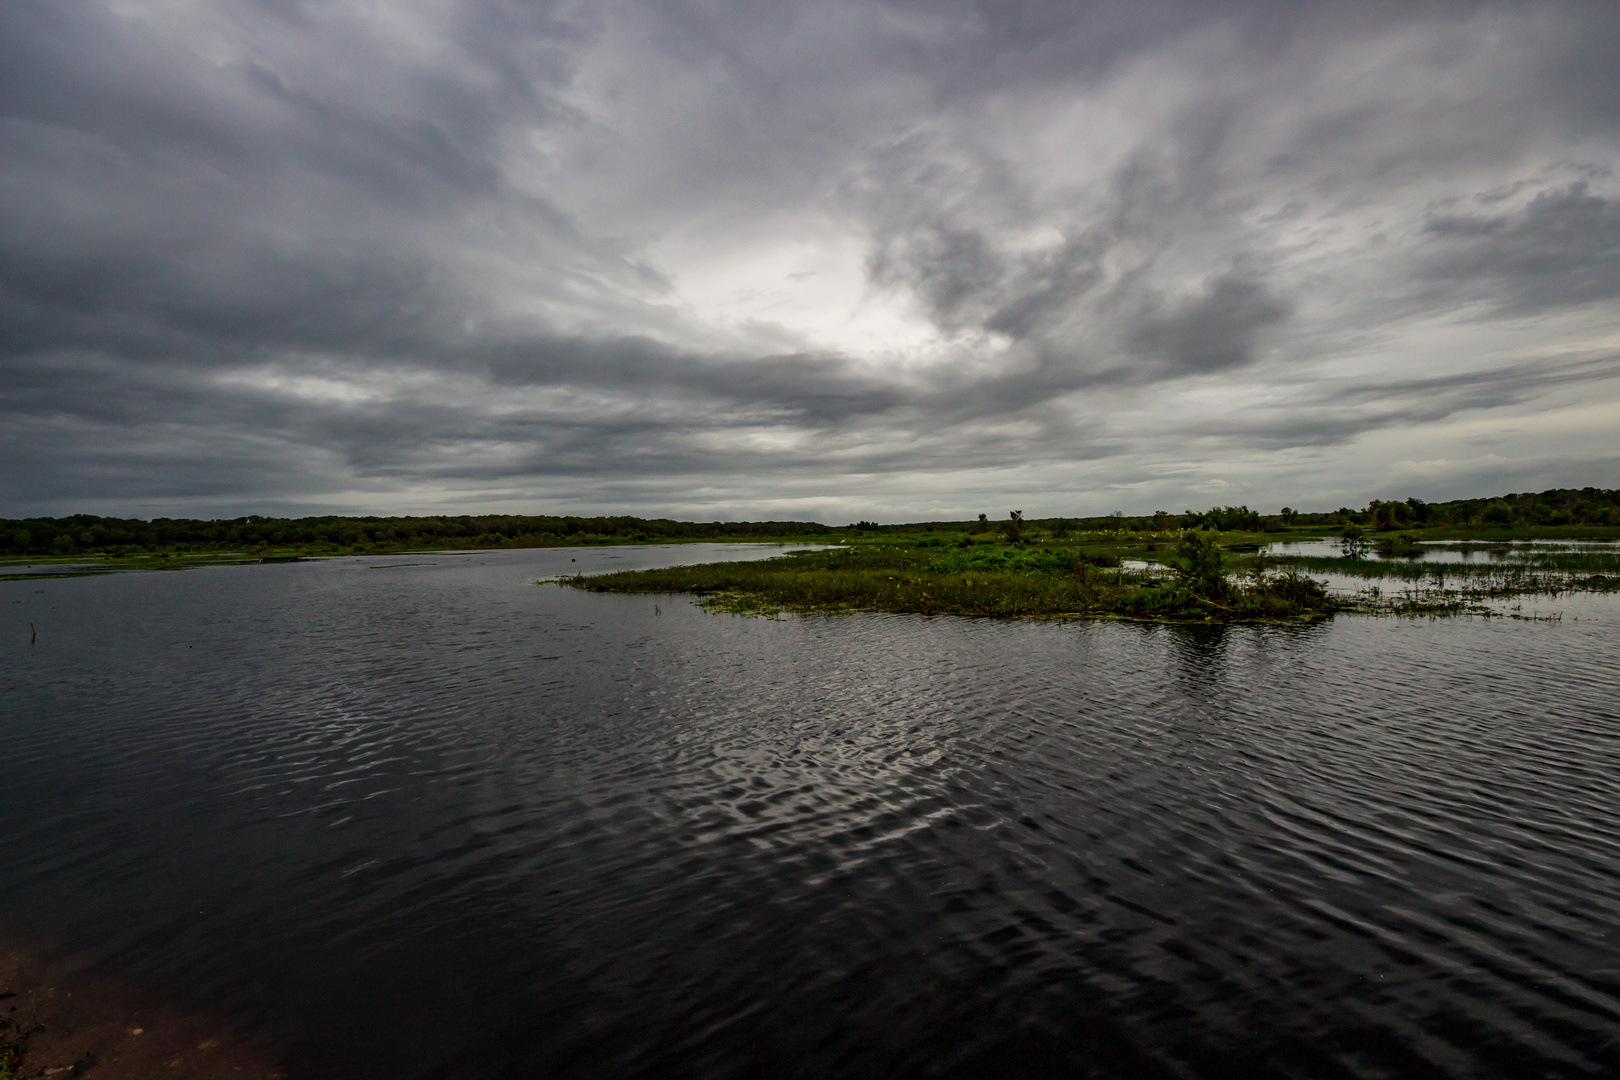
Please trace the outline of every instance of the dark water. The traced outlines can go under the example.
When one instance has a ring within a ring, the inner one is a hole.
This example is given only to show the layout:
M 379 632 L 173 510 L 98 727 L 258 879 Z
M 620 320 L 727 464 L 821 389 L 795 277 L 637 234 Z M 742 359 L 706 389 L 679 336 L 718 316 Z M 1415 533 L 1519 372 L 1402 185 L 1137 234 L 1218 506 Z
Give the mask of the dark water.
M 1388 557 L 1379 554 L 1375 546 L 1370 545 L 1357 556 L 1364 561 L 1474 566 L 1495 566 L 1503 568 L 1534 567 L 1538 561 L 1550 556 L 1613 556 L 1620 552 L 1620 543 L 1608 540 L 1504 540 L 1500 541 L 1429 541 L 1418 544 L 1416 551 Z M 1260 553 L 1273 556 L 1304 556 L 1320 558 L 1341 558 L 1344 551 L 1342 539 L 1335 537 L 1309 540 L 1273 542 L 1262 546 Z
M 72 946 L 140 983 L 277 1033 L 319 1068 L 367 1077 L 1043 1075 L 1047 1076 L 1620 1076 L 1620 605 L 1556 623 L 1346 619 L 1312 629 L 1189 630 L 1117 624 L 1041 624 L 877 616 L 768 620 L 709 615 L 676 598 L 598 596 L 527 583 L 546 573 L 711 555 L 707 551 L 551 551 L 344 561 L 0 583 L 0 930 Z

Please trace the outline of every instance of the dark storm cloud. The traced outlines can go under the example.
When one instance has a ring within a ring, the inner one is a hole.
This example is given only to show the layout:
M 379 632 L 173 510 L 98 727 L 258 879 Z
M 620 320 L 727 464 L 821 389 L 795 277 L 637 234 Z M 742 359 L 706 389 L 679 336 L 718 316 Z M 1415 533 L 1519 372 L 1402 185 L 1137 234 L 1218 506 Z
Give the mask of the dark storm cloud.
M 1620 297 L 1620 200 L 1593 195 L 1587 183 L 1581 182 L 1537 193 L 1523 208 L 1495 213 L 1486 208 L 1470 213 L 1437 213 L 1430 218 L 1425 229 L 1438 243 L 1430 264 L 1434 275 L 1482 296 L 1489 296 L 1508 314 L 1526 314 L 1553 308 L 1573 307 Z
M 1273 295 L 1265 284 L 1236 272 L 1223 274 L 1209 281 L 1200 294 L 1177 303 L 1161 303 L 1140 316 L 1127 339 L 1134 350 L 1162 361 L 1173 375 L 1215 372 L 1251 363 L 1262 332 L 1287 318 L 1291 305 Z
M 574 338 L 543 341 L 527 340 L 508 343 L 476 354 L 497 386 L 574 386 L 607 389 L 633 387 L 737 406 L 761 408 L 807 421 L 833 422 L 891 411 L 909 397 L 890 381 L 853 372 L 836 359 L 814 355 L 763 356 L 730 361 L 680 352 L 645 338 L 602 340 Z
M 1620 80 L 1610 52 L 1620 19 L 1610 4 L 1021 3 L 448 3 L 65 4 L 18 0 L 0 17 L 0 513 L 323 501 L 363 510 L 500 491 L 502 498 L 638 499 L 662 513 L 681 489 L 723 491 L 713 504 L 748 512 L 789 491 L 835 503 L 890 477 L 949 500 L 972 472 L 1015 473 L 1099 461 L 1124 478 L 1167 456 L 1166 444 L 1251 450 L 1350 444 L 1366 433 L 1490 409 L 1529 408 L 1548 391 L 1613 382 L 1604 364 L 1530 360 L 1417 371 L 1412 379 L 1345 380 L 1366 341 L 1420 319 L 1601 318 L 1620 298 L 1620 185 L 1614 177 Z M 799 302 L 836 271 L 798 267 L 839 229 L 859 250 L 852 282 L 806 314 L 748 292 Z M 875 309 L 887 315 L 866 338 L 844 329 Z M 1239 402 L 1274 387 L 1263 411 Z

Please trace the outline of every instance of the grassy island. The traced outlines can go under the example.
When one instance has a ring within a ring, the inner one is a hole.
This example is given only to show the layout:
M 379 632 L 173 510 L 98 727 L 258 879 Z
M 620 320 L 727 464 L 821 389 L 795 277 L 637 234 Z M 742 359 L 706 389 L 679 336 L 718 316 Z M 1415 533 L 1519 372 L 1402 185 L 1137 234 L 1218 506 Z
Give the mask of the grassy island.
M 1262 515 L 1243 506 L 1147 516 L 1026 521 L 1015 511 L 1006 522 L 948 522 L 887 526 L 861 521 L 824 538 L 839 547 L 760 562 L 721 563 L 560 579 L 558 583 L 597 592 L 696 594 L 711 608 L 740 613 L 872 611 L 1033 618 L 1094 617 L 1228 622 L 1317 620 L 1339 612 L 1410 615 L 1503 614 L 1488 605 L 1508 597 L 1620 590 L 1620 552 L 1608 544 L 1584 551 L 1558 547 L 1560 541 L 1620 539 L 1620 492 L 1587 488 L 1436 504 L 1374 501 L 1365 509 L 1305 514 L 1286 508 L 1278 515 Z M 1319 541 L 1313 554 L 1264 553 L 1275 542 Z M 1426 557 L 1449 545 L 1481 558 L 1441 563 Z M 1336 592 L 1312 574 L 1340 577 Z M 1366 579 L 1366 588 L 1345 588 L 1344 579 Z M 1387 578 L 1392 590 L 1369 584 Z
M 1127 566 L 1117 541 L 1056 543 L 1025 542 L 1022 536 L 902 536 L 830 550 L 799 552 L 768 561 L 720 563 L 562 579 L 562 583 L 598 592 L 691 593 L 706 597 L 710 606 L 739 613 L 871 611 L 1003 617 L 1103 617 L 1215 621 L 1311 620 L 1332 614 L 1340 605 L 1318 582 L 1295 571 L 1228 576 L 1228 552 L 1212 532 L 1186 532 L 1166 551 L 1149 539 Z

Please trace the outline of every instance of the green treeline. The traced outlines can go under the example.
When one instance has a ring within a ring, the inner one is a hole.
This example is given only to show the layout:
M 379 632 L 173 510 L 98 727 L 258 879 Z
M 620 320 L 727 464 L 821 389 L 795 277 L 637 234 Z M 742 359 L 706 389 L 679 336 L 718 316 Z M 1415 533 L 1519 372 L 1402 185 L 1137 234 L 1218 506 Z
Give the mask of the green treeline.
M 774 540 L 826 535 L 831 529 L 811 522 L 690 522 L 622 516 L 602 517 L 497 515 L 410 517 L 321 517 L 286 519 L 251 516 L 225 520 L 169 519 L 142 520 L 76 515 L 64 518 L 0 519 L 0 555 L 127 555 L 161 552 L 176 553 L 293 551 L 310 554 L 431 549 L 563 546 L 705 540 Z
M 1337 530 L 1348 524 L 1376 530 L 1411 529 L 1486 529 L 1558 526 L 1620 526 L 1620 490 L 1587 487 L 1430 503 L 1414 498 L 1397 501 L 1372 500 L 1363 510 L 1343 507 L 1333 511 L 1309 513 L 1285 507 L 1277 514 L 1263 514 L 1245 506 L 1212 508 L 1203 512 L 1187 510 L 1178 515 L 1160 511 L 1150 516 L 1112 516 L 1071 519 L 1046 519 L 1038 523 L 1047 531 L 1060 536 L 1066 530 L 1089 532 L 1106 531 L 1161 532 L 1191 529 L 1256 532 L 1279 532 L 1297 529 Z
M 839 528 L 812 522 L 688 522 L 620 516 L 445 515 L 418 517 L 312 517 L 291 519 L 250 516 L 224 520 L 111 518 L 83 514 L 60 518 L 0 519 L 0 557 L 222 552 L 328 554 L 457 548 L 533 547 L 722 540 L 854 539 L 904 532 L 964 532 L 978 534 L 1007 529 L 1004 521 L 940 522 L 906 525 L 880 525 L 866 520 Z M 1413 498 L 1400 501 L 1373 500 L 1366 508 L 1307 513 L 1285 507 L 1279 514 L 1263 514 L 1244 506 L 1148 515 L 1024 520 L 1016 514 L 1014 528 L 1059 540 L 1071 533 L 1168 533 L 1191 529 L 1264 533 L 1314 529 L 1337 530 L 1349 525 L 1375 530 L 1422 529 L 1429 531 L 1573 526 L 1620 527 L 1620 491 L 1587 487 L 1433 503 Z

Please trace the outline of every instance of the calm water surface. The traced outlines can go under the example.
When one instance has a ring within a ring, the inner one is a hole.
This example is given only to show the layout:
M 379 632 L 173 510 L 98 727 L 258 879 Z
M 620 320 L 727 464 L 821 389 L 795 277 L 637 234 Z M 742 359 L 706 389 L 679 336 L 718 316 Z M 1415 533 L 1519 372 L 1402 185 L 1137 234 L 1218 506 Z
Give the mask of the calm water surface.
M 1561 621 L 1340 619 L 1315 628 L 1209 630 L 872 616 L 767 620 L 708 615 L 681 598 L 598 596 L 531 582 L 555 573 L 717 558 L 713 547 L 416 556 L 0 583 L 1 930 L 78 949 L 107 970 L 280 1035 L 320 1068 L 359 1077 L 1056 1075 L 1140 1077 L 1618 1076 L 1620 1057 L 1620 603 L 1589 600 Z

